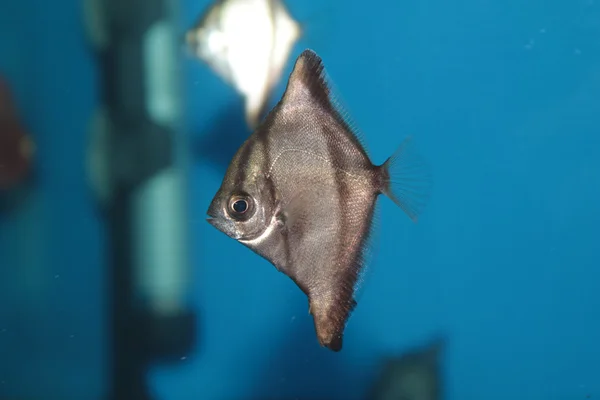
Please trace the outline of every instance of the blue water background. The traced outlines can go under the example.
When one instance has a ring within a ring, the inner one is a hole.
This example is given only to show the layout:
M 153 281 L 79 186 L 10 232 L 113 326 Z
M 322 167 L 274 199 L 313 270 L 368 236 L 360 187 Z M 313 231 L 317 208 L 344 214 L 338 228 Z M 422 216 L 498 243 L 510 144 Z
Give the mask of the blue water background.
M 157 398 L 168 400 L 262 398 L 362 398 L 377 370 L 379 359 L 390 352 L 401 353 L 443 332 L 449 340 L 443 361 L 447 400 L 582 399 L 589 394 L 600 397 L 600 290 L 600 134 L 600 5 L 591 0 L 420 1 L 386 2 L 287 0 L 291 13 L 306 26 L 306 37 L 294 48 L 293 57 L 309 46 L 319 53 L 363 136 L 374 162 L 382 163 L 407 134 L 412 134 L 435 174 L 431 204 L 415 225 L 388 199 L 381 198 L 377 253 L 357 308 L 347 328 L 343 352 L 336 354 L 318 347 L 306 299 L 293 283 L 268 263 L 204 222 L 204 213 L 221 180 L 228 154 L 238 146 L 234 134 L 221 154 L 197 158 L 191 170 L 189 223 L 192 231 L 193 305 L 199 314 L 198 350 L 175 367 L 151 369 L 149 383 Z M 91 199 L 84 171 L 88 124 L 98 97 L 98 70 L 83 34 L 80 1 L 21 0 L 0 3 L 0 69 L 12 82 L 22 117 L 38 144 L 39 193 L 17 214 L 0 216 L 0 394 L 41 399 L 99 399 L 105 390 L 107 374 L 105 244 L 101 219 Z M 186 122 L 192 138 L 201 140 L 242 120 L 242 104 L 237 94 L 201 63 L 184 58 Z M 209 1 L 183 0 L 182 30 L 193 23 Z M 278 98 L 286 84 L 282 79 L 273 97 Z

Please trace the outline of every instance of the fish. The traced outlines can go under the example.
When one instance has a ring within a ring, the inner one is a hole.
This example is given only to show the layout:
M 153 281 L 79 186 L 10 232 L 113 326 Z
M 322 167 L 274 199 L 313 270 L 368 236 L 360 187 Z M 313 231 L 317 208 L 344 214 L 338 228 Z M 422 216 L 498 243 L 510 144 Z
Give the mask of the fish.
M 292 17 L 281 0 L 218 0 L 209 8 L 185 34 L 186 47 L 194 56 L 203 61 L 221 78 L 243 96 L 245 104 L 245 120 L 251 130 L 256 128 L 266 110 L 270 93 L 279 81 L 295 44 L 301 36 L 301 25 Z
M 8 83 L 4 80 L 0 78 L 0 190 L 8 190 L 13 188 L 26 177 L 30 169 L 30 165 L 35 151 L 35 146 L 33 141 L 19 120 L 11 91 Z
M 356 305 L 355 295 L 366 267 L 365 257 L 369 248 L 377 197 L 385 193 L 415 222 L 428 201 L 431 182 L 430 167 L 414 149 L 412 137 L 403 140 L 396 152 L 379 166 L 371 162 L 363 144 L 362 134 L 357 129 L 332 89 L 320 57 L 312 49 L 305 49 L 297 59 L 282 97 L 260 125 L 239 148 L 230 163 L 221 184 L 207 210 L 207 221 L 218 230 L 236 240 L 267 260 L 296 283 L 309 300 L 309 312 L 313 318 L 319 344 L 336 352 L 341 350 L 345 326 Z
M 414 349 L 402 355 L 388 358 L 383 361 L 382 370 L 376 381 L 368 398 L 375 400 L 441 400 L 443 392 L 440 363 L 440 359 L 445 346 L 445 339 L 437 338 L 428 344 Z

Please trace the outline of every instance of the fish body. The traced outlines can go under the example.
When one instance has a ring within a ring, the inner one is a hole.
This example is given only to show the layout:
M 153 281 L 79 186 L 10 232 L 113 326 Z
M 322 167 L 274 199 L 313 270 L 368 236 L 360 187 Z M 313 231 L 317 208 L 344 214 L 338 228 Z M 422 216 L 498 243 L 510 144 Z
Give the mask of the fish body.
M 309 311 L 313 317 L 319 343 L 335 351 L 341 350 L 343 333 L 347 321 L 356 304 L 354 294 L 360 275 L 364 268 L 364 258 L 378 195 L 385 192 L 415 220 L 423 205 L 428 176 L 410 149 L 410 140 L 405 141 L 397 152 L 382 165 L 374 165 L 332 94 L 327 83 L 321 59 L 312 50 L 305 50 L 297 59 L 283 97 L 258 128 L 241 146 L 231 161 L 220 188 L 214 197 L 207 212 L 209 222 L 218 229 L 268 260 L 280 271 L 292 279 L 309 298 Z
M 236 89 L 245 99 L 245 115 L 248 126 L 252 129 L 256 128 L 266 106 L 270 92 L 278 82 L 294 45 L 301 35 L 300 25 L 291 17 L 281 0 L 220 0 L 215 2 L 191 29 L 186 33 L 186 43 L 195 56 L 207 63 L 215 73 Z

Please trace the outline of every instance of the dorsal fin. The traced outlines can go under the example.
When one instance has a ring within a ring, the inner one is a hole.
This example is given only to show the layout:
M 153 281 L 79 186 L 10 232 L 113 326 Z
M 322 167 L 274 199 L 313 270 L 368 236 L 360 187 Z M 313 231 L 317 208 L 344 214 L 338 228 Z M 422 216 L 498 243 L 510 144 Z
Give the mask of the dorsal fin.
M 319 102 L 320 105 L 331 109 L 332 107 L 329 97 L 330 90 L 324 75 L 324 67 L 321 58 L 312 50 L 306 48 L 297 59 L 289 79 L 288 84 L 282 99 L 282 103 L 311 102 Z
M 351 118 L 343 104 L 344 103 L 335 89 L 335 86 L 328 76 L 321 58 L 312 49 L 306 49 L 298 57 L 288 80 L 288 83 L 279 105 L 292 104 L 303 104 L 310 103 L 315 104 L 327 111 L 344 127 L 351 140 L 360 148 L 363 153 L 367 156 L 365 143 L 363 135 L 355 122 Z

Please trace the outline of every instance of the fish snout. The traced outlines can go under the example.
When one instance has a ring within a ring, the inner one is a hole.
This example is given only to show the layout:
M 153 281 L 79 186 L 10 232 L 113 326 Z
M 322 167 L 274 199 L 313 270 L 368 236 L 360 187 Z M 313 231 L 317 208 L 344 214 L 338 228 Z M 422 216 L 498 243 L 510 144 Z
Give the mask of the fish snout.
M 240 238 L 240 234 L 236 226 L 235 222 L 230 218 L 226 217 L 225 212 L 221 206 L 222 202 L 219 196 L 216 196 L 209 207 L 207 211 L 207 222 L 220 231 L 224 233 L 230 237 L 237 240 Z
M 210 224 L 218 230 L 235 239 L 237 239 L 239 235 L 238 236 L 237 230 L 233 221 L 220 217 L 214 217 L 209 215 L 206 219 L 209 224 Z
M 211 203 L 206 213 L 207 215 L 206 221 L 207 220 L 210 224 L 219 229 L 219 221 L 223 218 L 222 213 L 220 209 L 219 202 L 219 200 L 216 196 Z

